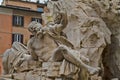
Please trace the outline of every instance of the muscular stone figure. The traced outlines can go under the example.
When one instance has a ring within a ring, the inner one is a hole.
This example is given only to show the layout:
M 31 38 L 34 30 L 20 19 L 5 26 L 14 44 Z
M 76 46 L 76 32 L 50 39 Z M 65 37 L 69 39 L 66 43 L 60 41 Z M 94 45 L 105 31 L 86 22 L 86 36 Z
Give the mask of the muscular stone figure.
M 95 68 L 87 65 L 81 61 L 80 57 L 76 56 L 80 54 L 76 53 L 71 53 L 75 51 L 71 50 L 74 48 L 72 44 L 73 43 L 71 43 L 63 36 L 61 36 L 60 32 L 66 27 L 67 23 L 67 17 L 66 13 L 59 13 L 59 16 L 61 16 L 60 24 L 58 20 L 56 24 L 55 24 L 50 27 L 42 27 L 42 25 L 36 22 L 34 22 L 30 23 L 29 27 L 28 28 L 29 31 L 34 34 L 34 37 L 29 40 L 28 45 L 28 49 L 34 60 L 38 60 L 42 62 L 49 61 L 62 61 L 64 59 L 80 68 L 80 67 L 87 70 L 90 74 L 93 74 L 99 71 L 99 68 Z
M 3 71 L 4 69 L 3 74 L 11 74 L 16 72 L 15 66 L 16 67 L 17 67 L 21 65 L 23 61 L 32 60 L 32 59 L 31 55 L 25 53 L 27 53 L 27 47 L 22 44 L 18 42 L 14 42 L 12 46 L 12 48 L 8 49 L 4 52 L 2 60 L 3 66 Z

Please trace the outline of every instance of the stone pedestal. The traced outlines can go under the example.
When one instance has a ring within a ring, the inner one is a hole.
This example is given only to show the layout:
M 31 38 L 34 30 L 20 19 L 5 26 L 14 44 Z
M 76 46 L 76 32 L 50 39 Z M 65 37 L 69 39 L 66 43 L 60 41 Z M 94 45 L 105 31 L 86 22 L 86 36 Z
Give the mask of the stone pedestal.
M 61 62 L 44 62 L 42 65 L 42 71 L 43 69 L 42 74 L 44 76 L 53 78 L 60 77 L 59 72 L 61 64 Z

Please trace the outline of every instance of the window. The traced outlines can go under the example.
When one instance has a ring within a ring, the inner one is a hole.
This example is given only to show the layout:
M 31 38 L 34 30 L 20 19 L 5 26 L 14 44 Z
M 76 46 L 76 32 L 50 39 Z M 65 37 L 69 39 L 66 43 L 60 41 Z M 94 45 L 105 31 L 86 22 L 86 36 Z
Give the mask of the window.
M 44 4 L 48 2 L 50 0 L 21 0 L 24 1 L 29 2 L 40 3 Z
M 37 8 L 38 13 L 39 12 L 43 12 L 43 8 Z
M 32 18 L 32 21 L 34 21 L 38 22 L 42 24 L 42 19 L 38 18 Z
M 23 35 L 21 34 L 12 34 L 12 43 L 16 41 L 19 42 L 23 43 Z
M 24 22 L 24 17 L 23 16 L 13 15 L 13 26 L 22 26 L 23 28 Z

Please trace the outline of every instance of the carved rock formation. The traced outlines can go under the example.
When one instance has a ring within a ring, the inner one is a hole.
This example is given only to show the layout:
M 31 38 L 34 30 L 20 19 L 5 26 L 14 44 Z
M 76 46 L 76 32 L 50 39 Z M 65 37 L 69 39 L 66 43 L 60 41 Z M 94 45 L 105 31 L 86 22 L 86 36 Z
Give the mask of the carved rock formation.
M 45 21 L 45 27 L 42 27 L 42 25 L 36 22 L 31 22 L 28 28 L 28 30 L 35 36 L 29 40 L 27 46 L 28 47 L 26 47 L 20 43 L 15 42 L 15 44 L 13 44 L 12 48 L 6 51 L 3 58 L 3 63 L 5 74 L 0 77 L 9 79 L 30 80 L 70 80 L 105 80 L 109 80 L 113 78 L 116 79 L 120 77 L 119 70 L 119 61 L 119 19 L 119 7 L 117 7 L 118 12 L 117 10 L 112 8 L 117 8 L 114 6 L 115 7 L 110 7 L 107 0 L 103 2 L 94 0 L 61 0 L 53 1 L 53 0 L 48 2 L 48 6 L 47 6 L 50 12 L 44 12 L 42 16 L 44 21 Z M 117 18 L 113 20 L 112 20 L 111 17 Z M 107 71 L 110 71 L 111 74 L 108 74 Z M 111 37 L 111 31 L 112 33 L 112 40 Z M 99 72 L 100 68 L 102 70 Z M 6 61 L 11 61 L 9 62 Z M 89 74 L 94 74 L 92 75 Z

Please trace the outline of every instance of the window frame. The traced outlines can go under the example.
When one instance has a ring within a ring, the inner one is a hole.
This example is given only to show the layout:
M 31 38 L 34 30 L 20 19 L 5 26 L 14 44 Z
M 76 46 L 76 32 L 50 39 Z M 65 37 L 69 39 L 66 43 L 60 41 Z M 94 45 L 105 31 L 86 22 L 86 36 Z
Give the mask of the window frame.
M 12 33 L 12 43 L 17 41 L 18 42 L 23 43 L 24 35 L 22 34 L 16 33 Z
M 12 19 L 13 23 L 13 26 L 22 27 L 24 27 L 24 16 L 17 15 L 13 15 L 13 21 Z

